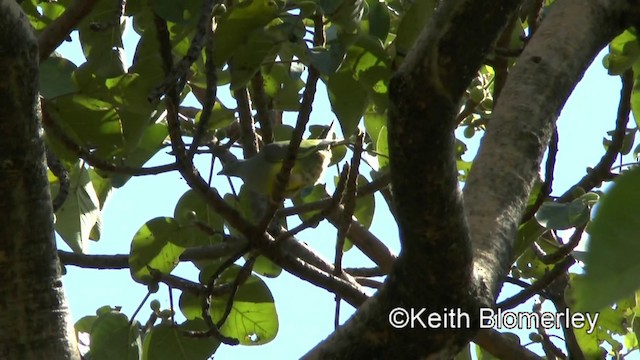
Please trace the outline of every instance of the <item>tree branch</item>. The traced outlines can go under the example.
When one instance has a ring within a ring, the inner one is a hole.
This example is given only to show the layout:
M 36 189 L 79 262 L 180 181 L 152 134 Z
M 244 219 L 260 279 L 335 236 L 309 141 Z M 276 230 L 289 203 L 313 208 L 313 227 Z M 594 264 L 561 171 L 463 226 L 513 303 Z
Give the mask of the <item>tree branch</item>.
M 95 255 L 81 254 L 59 250 L 58 255 L 60 261 L 63 265 L 94 269 L 129 269 L 129 254 Z M 246 241 L 238 239 L 237 241 L 230 241 L 212 245 L 190 248 L 186 249 L 180 257 L 180 261 L 193 261 L 226 257 L 238 251 L 246 245 Z
M 494 356 L 499 359 L 517 359 L 538 360 L 542 359 L 541 357 L 496 330 L 490 329 L 486 329 L 479 332 L 473 340 L 477 344 Z
M 397 73 L 392 76 L 389 84 L 390 106 L 388 123 L 391 173 L 402 251 L 382 289 L 358 310 L 355 316 L 306 355 L 308 359 L 391 358 L 452 358 L 473 335 L 473 323 L 466 329 L 394 329 L 388 322 L 390 311 L 398 306 L 424 308 L 426 313 L 442 312 L 444 308 L 458 308 L 473 315 L 481 305 L 474 293 L 471 247 L 460 193 L 458 189 L 454 130 L 458 104 L 465 90 L 510 16 L 520 4 L 518 0 L 489 3 L 473 0 L 443 1 L 419 37 Z
M 177 170 L 177 164 L 175 163 L 144 168 L 138 168 L 116 164 L 112 162 L 102 159 L 96 156 L 87 149 L 77 143 L 70 137 L 62 131 L 56 122 L 50 117 L 45 103 L 43 104 L 42 115 L 42 120 L 49 134 L 54 136 L 70 151 L 90 165 L 97 169 L 110 172 L 135 176 L 155 175 L 163 173 Z
M 50 55 L 69 35 L 76 25 L 80 23 L 85 16 L 89 14 L 97 2 L 97 0 L 74 0 L 67 8 L 64 13 L 57 18 L 43 30 L 38 39 L 39 55 L 39 61 L 42 62 L 47 59 Z
M 45 150 L 40 119 L 40 105 L 38 99 L 38 43 L 28 19 L 14 0 L 0 0 L 0 65 L 4 79 L 0 83 L 0 200 L 0 296 L 1 300 L 0 325 L 3 335 L 0 341 L 0 357 L 10 359 L 40 359 L 51 358 L 77 360 L 79 355 L 71 317 L 60 277 L 55 251 L 54 228 L 48 178 L 45 163 Z
M 554 4 L 542 24 L 528 44 L 508 79 L 479 150 L 464 190 L 466 212 L 473 240 L 475 274 L 483 283 L 489 297 L 495 298 L 511 262 L 511 251 L 519 222 L 534 181 L 537 177 L 541 159 L 554 127 L 556 118 L 570 93 L 598 52 L 625 27 L 624 17 L 632 10 L 626 1 L 594 1 L 566 0 Z
M 621 77 L 622 85 L 616 121 L 616 126 L 612 136 L 611 142 L 598 164 L 590 171 L 577 183 L 564 193 L 558 200 L 558 202 L 569 202 L 575 197 L 573 189 L 580 188 L 585 191 L 589 191 L 593 188 L 599 186 L 602 182 L 611 178 L 611 168 L 619 154 L 622 147 L 626 133 L 626 128 L 631 110 L 631 97 L 634 85 L 634 75 L 632 70 L 627 70 Z

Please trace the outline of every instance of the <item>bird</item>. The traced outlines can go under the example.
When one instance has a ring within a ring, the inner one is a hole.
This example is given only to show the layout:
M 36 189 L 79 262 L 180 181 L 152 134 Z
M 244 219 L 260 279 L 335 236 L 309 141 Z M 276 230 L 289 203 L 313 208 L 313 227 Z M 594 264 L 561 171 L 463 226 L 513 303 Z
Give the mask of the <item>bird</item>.
M 265 145 L 258 154 L 248 159 L 235 161 L 226 163 L 218 174 L 241 178 L 246 187 L 256 192 L 266 195 L 272 195 L 276 186 L 276 178 L 281 169 L 289 148 L 289 141 L 277 141 Z M 288 182 L 284 189 L 284 197 L 293 198 L 303 189 L 313 186 L 321 180 L 331 160 L 331 146 L 337 142 L 323 139 L 306 139 L 301 141 L 298 153 Z

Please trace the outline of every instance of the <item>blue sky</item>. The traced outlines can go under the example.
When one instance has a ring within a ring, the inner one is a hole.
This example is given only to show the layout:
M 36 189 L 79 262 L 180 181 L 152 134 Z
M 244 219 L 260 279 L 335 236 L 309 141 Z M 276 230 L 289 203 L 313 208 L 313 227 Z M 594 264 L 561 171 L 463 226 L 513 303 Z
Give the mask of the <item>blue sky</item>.
M 587 167 L 595 165 L 603 153 L 602 139 L 606 132 L 614 128 L 620 82 L 618 78 L 608 76 L 601 64 L 602 53 L 596 60 L 574 92 L 562 113 L 558 123 L 560 138 L 554 185 L 554 195 L 560 194 L 583 176 Z M 269 344 L 253 347 L 234 347 L 222 346 L 215 355 L 217 359 L 298 358 L 333 331 L 334 295 L 283 272 L 279 278 L 265 280 L 274 295 L 281 326 L 277 338 Z M 177 172 L 133 179 L 114 192 L 104 211 L 104 227 L 101 241 L 91 244 L 90 254 L 107 254 L 128 253 L 132 237 L 146 221 L 159 216 L 172 216 L 176 202 L 188 188 Z M 146 293 L 146 288 L 133 282 L 127 270 L 87 270 L 68 266 L 63 281 L 75 322 L 84 315 L 93 315 L 96 309 L 103 305 L 122 306 L 124 314 L 131 315 Z M 397 229 L 382 200 L 378 197 L 376 212 L 371 231 L 382 240 L 395 252 L 399 251 Z M 297 236 L 329 259 L 333 258 L 335 235 L 335 229 L 323 222 L 318 228 L 303 232 Z M 323 123 L 335 118 L 330 109 L 325 90 L 321 86 L 316 97 L 311 121 Z M 58 50 L 78 65 L 83 61 L 75 35 L 74 42 L 65 44 Z M 345 254 L 345 266 L 367 266 L 371 263 L 355 249 Z M 164 309 L 169 307 L 167 287 L 163 287 L 150 298 L 160 300 Z M 178 274 L 198 279 L 193 266 L 187 264 L 178 266 Z M 162 152 L 153 158 L 146 166 L 171 162 L 172 158 Z M 125 51 L 130 61 L 136 40 L 129 37 L 125 44 Z M 226 178 L 214 177 L 213 185 L 222 189 L 228 189 Z M 341 313 L 343 321 L 354 311 L 349 305 L 343 304 Z M 462 139 L 470 146 L 470 153 L 474 152 L 479 136 L 471 140 Z M 149 311 L 148 303 L 137 319 L 142 322 L 146 321 Z M 208 173 L 208 158 L 198 163 L 202 173 Z M 59 247 L 68 251 L 67 245 L 59 241 Z M 234 104 L 228 96 L 223 98 L 226 103 Z M 527 343 L 526 330 L 522 340 Z M 180 293 L 176 292 L 174 298 L 176 302 Z

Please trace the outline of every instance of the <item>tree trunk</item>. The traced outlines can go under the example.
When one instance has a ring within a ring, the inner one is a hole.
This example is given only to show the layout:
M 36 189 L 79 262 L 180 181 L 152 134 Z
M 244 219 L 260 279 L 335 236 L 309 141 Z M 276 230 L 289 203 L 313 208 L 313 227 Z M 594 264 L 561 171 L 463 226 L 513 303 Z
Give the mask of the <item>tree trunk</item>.
M 0 359 L 79 359 L 70 316 L 63 291 L 56 254 L 51 203 L 44 157 L 44 146 L 39 118 L 38 91 L 38 47 L 36 38 L 26 17 L 14 0 L 0 0 L 0 90 L 0 200 L 0 328 L 2 332 L 0 339 Z

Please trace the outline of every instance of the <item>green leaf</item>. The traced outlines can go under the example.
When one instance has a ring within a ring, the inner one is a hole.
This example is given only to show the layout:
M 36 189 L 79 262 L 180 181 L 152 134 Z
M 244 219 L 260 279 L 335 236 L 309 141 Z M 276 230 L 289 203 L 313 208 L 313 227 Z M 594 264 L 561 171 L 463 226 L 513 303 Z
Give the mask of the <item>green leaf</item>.
M 39 81 L 39 87 L 41 95 L 47 99 L 51 99 L 76 92 L 77 88 L 73 81 L 71 80 L 71 76 L 77 67 L 70 61 L 64 58 L 55 56 L 51 56 L 40 64 Z
M 61 237 L 71 248 L 75 253 L 83 253 L 87 250 L 88 244 L 87 240 L 92 239 L 91 232 L 95 225 L 101 221 L 100 201 L 92 184 L 88 170 L 78 163 L 69 173 L 70 179 L 70 186 L 69 193 L 65 202 L 56 214 L 56 219 L 55 228 L 57 232 Z M 53 197 L 57 192 L 57 188 L 53 188 Z
M 386 126 L 387 122 L 387 117 L 385 113 L 381 113 L 374 111 L 371 107 L 365 112 L 364 119 L 364 124 L 366 132 L 372 140 L 374 145 L 374 149 L 377 149 L 377 144 L 380 133 Z
M 253 78 L 269 55 L 274 55 L 271 50 L 275 46 L 277 39 L 272 36 L 271 32 L 261 29 L 255 31 L 248 40 L 245 45 L 238 48 L 232 60 L 230 60 L 231 90 L 237 90 L 245 86 Z
M 239 287 L 233 302 L 231 312 L 220 329 L 221 333 L 226 336 L 238 339 L 242 345 L 259 345 L 268 343 L 275 338 L 279 325 L 278 318 L 272 294 L 264 282 L 256 276 L 252 275 Z M 228 296 L 221 296 L 213 299 L 210 313 L 214 321 L 219 321 L 228 303 Z M 220 284 L 231 282 L 235 279 L 240 269 L 238 265 L 234 265 L 223 273 L 219 281 Z
M 178 360 L 207 359 L 214 353 L 221 343 L 212 337 L 199 338 L 189 337 L 183 334 L 184 331 L 208 331 L 206 323 L 200 319 L 195 320 L 188 320 L 176 327 L 169 324 L 162 323 L 153 327 L 145 337 L 143 346 L 144 350 L 144 355 L 143 359 L 154 360 Z
M 121 76 L 126 73 L 125 56 L 124 49 L 121 47 L 115 47 L 104 49 L 94 50 L 93 55 L 74 72 L 74 76 L 81 79 L 80 81 L 76 80 L 77 84 L 82 90 L 86 90 L 83 85 L 86 85 L 88 80 L 92 78 L 100 80 Z
M 100 176 L 95 170 L 96 169 L 90 168 L 88 172 L 90 179 L 100 204 L 100 209 L 102 210 L 109 198 L 113 191 L 113 188 L 109 179 Z
M 168 135 L 166 124 L 156 123 L 146 128 L 136 148 L 128 153 L 123 161 L 123 165 L 136 168 L 136 167 L 140 167 L 161 149 L 164 141 Z M 130 175 L 120 174 L 111 174 L 111 182 L 113 187 L 118 188 L 124 185 L 131 177 Z M 100 176 L 108 176 L 104 174 Z
M 159 52 L 159 43 L 155 26 L 153 20 L 154 15 L 152 11 L 145 7 L 138 15 L 134 17 L 134 27 L 140 36 L 140 39 L 137 45 L 133 59 L 132 65 L 129 70 L 129 73 L 137 73 L 150 84 L 158 85 L 164 79 L 165 73 L 161 56 Z M 131 3 L 127 3 L 127 8 L 129 8 Z
M 226 107 L 219 102 L 216 102 L 212 110 L 209 120 L 208 125 L 209 129 L 213 130 L 222 128 L 229 125 L 235 121 L 234 111 Z M 196 124 L 200 121 L 202 111 L 199 111 L 196 117 Z
M 325 13 L 326 17 L 334 24 L 338 26 L 342 32 L 353 33 L 358 27 L 362 18 L 365 1 L 363 0 L 343 0 L 339 1 L 331 0 L 322 0 L 319 2 Z M 336 5 L 337 2 L 340 5 Z
M 184 25 L 187 24 L 195 24 L 202 9 L 202 0 L 184 0 L 180 1 L 168 0 L 155 0 L 148 3 L 156 14 L 167 21 Z
M 609 46 L 609 54 L 604 57 L 603 62 L 604 67 L 607 68 L 610 75 L 621 75 L 626 70 L 632 67 L 640 58 L 640 44 L 635 34 L 628 30 L 612 40 Z
M 186 319 L 190 320 L 197 319 L 197 318 L 202 319 L 202 300 L 200 297 L 188 292 L 183 291 L 179 299 L 179 307 L 182 313 Z
M 85 333 L 90 334 L 93 325 L 98 317 L 99 316 L 95 316 L 91 315 L 93 316 L 85 316 L 83 317 L 75 323 L 74 328 L 75 328 L 76 336 L 81 332 Z
M 375 211 L 375 202 L 374 195 L 370 193 L 370 195 L 358 197 L 356 200 L 356 205 L 354 213 L 354 216 L 358 221 L 361 225 L 368 229 L 372 225 L 373 218 Z M 362 175 L 358 175 L 357 184 L 359 188 L 366 185 L 370 182 Z
M 627 349 L 628 348 L 637 347 L 640 340 L 640 316 L 636 316 L 633 320 L 633 323 L 632 328 L 633 332 L 631 332 L 627 335 L 631 335 L 631 341 L 628 341 L 632 344 L 625 344 Z
M 109 157 L 119 152 L 124 143 L 122 124 L 116 110 L 112 104 L 80 94 L 61 96 L 46 103 L 46 109 L 59 126 L 78 143 L 91 150 L 95 150 L 95 156 Z
M 38 1 L 22 1 L 21 4 L 24 11 L 35 30 L 39 31 L 47 26 L 64 12 L 69 3 L 68 1 L 60 1 L 47 3 Z
M 388 134 L 386 124 L 380 130 L 376 143 L 376 149 L 379 167 L 379 171 L 384 171 L 389 165 L 389 152 L 388 139 L 387 141 Z
M 397 36 L 394 42 L 397 54 L 401 56 L 406 56 L 413 45 L 415 40 L 424 27 L 428 19 L 431 17 L 435 10 L 437 2 L 436 0 L 415 1 L 406 12 L 405 15 L 400 22 L 397 32 Z
M 594 193 L 587 193 L 569 203 L 544 202 L 535 215 L 536 220 L 543 226 L 548 229 L 564 230 L 585 224 L 589 220 L 590 212 L 590 207 L 593 201 L 597 200 L 598 196 Z
M 266 94 L 270 96 L 273 100 L 273 106 L 275 110 L 296 111 L 299 109 L 300 101 L 300 90 L 304 87 L 304 83 L 301 79 L 301 75 L 304 69 L 300 64 L 292 63 L 290 64 L 275 64 L 271 66 L 267 66 L 263 67 L 263 74 Z
M 135 281 L 145 284 L 151 283 L 153 279 L 150 269 L 153 269 L 162 273 L 168 274 L 177 266 L 180 256 L 184 250 L 181 237 L 181 228 L 178 222 L 172 218 L 166 217 L 158 217 L 148 221 L 139 229 L 134 236 L 132 241 L 129 262 L 131 274 Z
M 369 34 L 375 36 L 384 42 L 386 39 L 389 32 L 390 26 L 390 18 L 389 11 L 385 2 L 381 2 L 378 0 L 367 0 L 368 10 L 368 19 Z
M 278 277 L 282 272 L 282 268 L 278 265 L 273 262 L 269 259 L 261 255 L 257 257 L 253 267 L 253 272 L 266 277 L 273 278 Z
M 324 184 L 316 184 L 310 191 L 302 192 L 300 193 L 292 199 L 294 206 L 300 206 L 309 203 L 313 203 L 319 201 L 328 197 Z M 302 212 L 297 215 L 303 222 L 311 218 L 315 215 L 321 211 L 319 210 L 314 210 L 316 211 Z
M 471 347 L 474 346 L 472 343 L 467 344 L 469 345 L 464 346 L 462 350 L 458 353 L 454 359 L 455 360 L 472 360 L 471 351 Z
M 614 339 L 614 335 L 622 335 L 628 333 L 628 326 L 633 320 L 633 309 L 624 304 L 629 302 L 624 300 L 615 305 L 616 309 L 607 307 L 596 312 L 588 312 L 591 316 L 598 315 L 598 317 L 594 331 L 588 333 L 589 328 L 588 326 L 577 328 L 573 328 L 579 345 L 584 354 L 589 358 L 603 358 L 607 351 L 602 347 L 604 340 L 613 346 L 621 345 Z M 572 274 L 568 297 L 572 299 L 579 294 L 584 285 L 585 279 L 584 275 Z
M 637 260 L 637 256 L 640 252 L 640 242 L 636 240 L 640 229 L 640 224 L 637 220 L 637 208 L 640 203 L 640 168 L 634 168 L 618 177 L 612 186 L 600 200 L 595 216 L 589 228 L 590 239 L 588 246 L 585 268 L 586 278 L 579 294 L 580 305 L 583 309 L 592 310 L 598 310 L 619 299 L 632 293 L 640 287 L 640 264 Z
M 101 1 L 96 4 L 88 15 L 81 22 L 78 27 L 79 37 L 83 52 L 87 59 L 95 59 L 108 66 L 111 63 L 119 62 L 122 66 L 122 59 L 111 57 L 112 49 L 117 48 L 122 48 L 122 35 L 123 25 L 119 16 L 121 10 L 119 2 L 111 1 Z
M 205 203 L 201 196 L 194 190 L 190 189 L 182 195 L 175 207 L 174 216 L 182 227 L 181 236 L 185 239 L 180 243 L 189 247 L 209 245 L 221 242 L 224 224 L 223 218 L 209 206 Z M 215 235 L 210 233 L 216 233 Z
M 130 325 L 128 319 L 125 315 L 118 312 L 112 311 L 112 312 L 101 315 L 94 321 L 91 331 L 90 338 L 90 345 L 91 359 L 95 360 L 140 359 L 141 341 L 137 323 Z
M 631 100 L 630 102 L 633 116 L 637 127 L 640 127 L 640 62 L 636 62 L 633 67 L 634 81 L 634 85 L 632 91 Z M 638 153 L 636 151 L 634 155 Z
M 368 98 L 367 93 L 356 79 L 354 79 L 351 71 L 347 69 L 337 72 L 328 78 L 327 84 L 327 90 L 333 111 L 336 115 L 340 123 L 344 136 L 350 136 L 355 134 L 359 122 L 363 115 L 366 108 Z
M 350 35 L 344 35 L 339 37 L 327 40 L 325 47 L 318 47 L 310 49 L 308 55 L 312 66 L 313 66 L 324 75 L 333 75 L 341 65 L 346 55 L 347 48 L 349 47 L 354 40 L 354 37 Z
M 128 149 L 134 149 L 149 124 L 149 120 L 156 107 L 149 103 L 147 96 L 152 86 L 143 78 L 137 74 L 127 74 L 114 78 L 106 79 L 105 84 L 111 98 L 109 102 L 115 105 L 119 115 L 122 120 L 123 133 L 126 143 Z
M 540 238 L 547 230 L 547 229 L 543 227 L 534 219 L 530 219 L 530 220 L 523 224 L 519 226 L 518 232 L 515 243 L 513 249 L 513 258 L 515 259 L 519 257 L 531 244 Z
M 226 40 L 216 42 L 216 50 L 214 54 L 214 62 L 220 68 L 235 53 L 237 49 L 247 42 L 254 31 L 262 28 L 274 19 L 279 9 L 275 1 L 269 0 L 251 0 L 241 2 L 230 8 L 218 23 L 216 31 L 216 38 Z
M 516 265 L 521 274 L 521 278 L 532 278 L 539 279 L 550 270 L 551 266 L 546 264 L 542 263 L 533 251 L 528 247 L 516 261 Z

